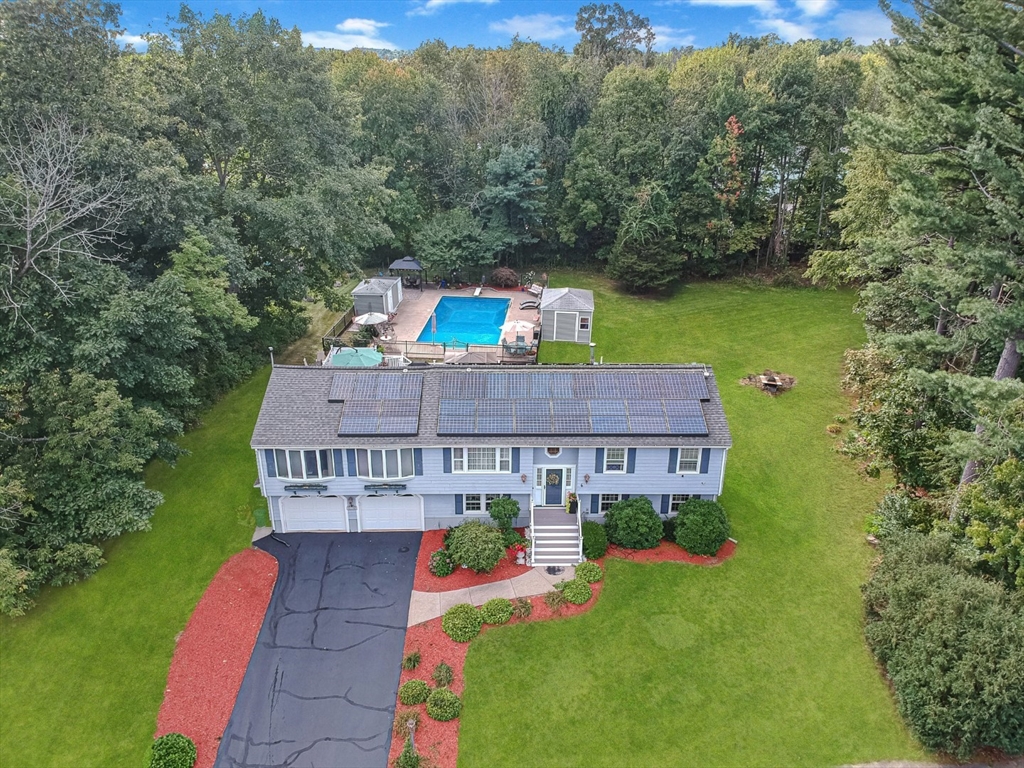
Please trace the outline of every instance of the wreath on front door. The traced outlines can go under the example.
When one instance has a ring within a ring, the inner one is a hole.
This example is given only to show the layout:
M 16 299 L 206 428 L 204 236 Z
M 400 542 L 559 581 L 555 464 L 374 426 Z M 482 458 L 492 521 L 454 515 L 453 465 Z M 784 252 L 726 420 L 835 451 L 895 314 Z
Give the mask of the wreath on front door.
M 559 485 L 561 481 L 560 476 L 556 473 L 551 473 L 547 475 L 547 485 Z

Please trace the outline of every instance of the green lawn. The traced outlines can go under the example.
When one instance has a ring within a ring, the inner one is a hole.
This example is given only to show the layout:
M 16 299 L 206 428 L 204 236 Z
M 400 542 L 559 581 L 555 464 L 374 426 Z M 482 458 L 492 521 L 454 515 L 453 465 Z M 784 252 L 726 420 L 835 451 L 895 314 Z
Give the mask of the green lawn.
M 859 587 L 872 554 L 864 542 L 863 519 L 882 488 L 861 478 L 852 465 L 834 452 L 825 428 L 846 406 L 838 388 L 842 350 L 863 343 L 862 321 L 851 312 L 855 294 L 793 289 L 746 288 L 730 282 L 692 285 L 664 301 L 620 296 L 599 279 L 562 274 L 552 281 L 596 290 L 595 343 L 607 362 L 703 362 L 713 365 L 733 435 L 722 498 L 740 546 L 734 559 L 715 569 L 611 561 L 601 599 L 591 612 L 571 620 L 501 628 L 474 641 L 468 654 L 459 766 L 725 766 L 832 765 L 886 759 L 921 759 L 927 757 L 901 723 L 862 637 Z M 777 400 L 737 383 L 742 376 L 768 367 L 797 376 L 797 387 Z M 543 361 L 585 360 L 585 346 L 542 344 Z
M 251 486 L 257 472 L 248 443 L 270 370 L 266 369 L 226 397 L 207 413 L 204 426 L 184 436 L 180 442 L 193 453 L 181 459 L 175 469 L 156 463 L 146 472 L 149 485 L 165 494 L 165 503 L 156 510 L 151 531 L 121 537 L 106 550 L 108 563 L 93 578 L 74 586 L 44 591 L 36 608 L 23 618 L 0 621 L 0 707 L 0 765 L 20 768 L 141 766 L 153 733 L 175 641 L 216 570 L 230 555 L 247 547 L 253 530 L 252 511 L 262 500 Z

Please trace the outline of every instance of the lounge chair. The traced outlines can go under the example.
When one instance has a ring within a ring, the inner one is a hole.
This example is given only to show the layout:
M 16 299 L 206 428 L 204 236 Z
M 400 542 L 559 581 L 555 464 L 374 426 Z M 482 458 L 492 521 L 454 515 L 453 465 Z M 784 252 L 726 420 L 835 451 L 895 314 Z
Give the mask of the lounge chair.
M 528 300 L 523 300 L 519 305 L 521 310 L 532 309 L 539 309 L 540 303 L 537 299 L 530 299 Z

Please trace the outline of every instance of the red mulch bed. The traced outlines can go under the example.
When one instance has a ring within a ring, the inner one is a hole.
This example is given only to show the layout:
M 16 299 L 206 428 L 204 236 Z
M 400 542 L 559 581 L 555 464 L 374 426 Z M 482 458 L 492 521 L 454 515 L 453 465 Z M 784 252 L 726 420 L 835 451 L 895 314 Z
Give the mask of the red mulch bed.
M 158 715 L 156 737 L 171 732 L 183 733 L 195 742 L 198 754 L 195 768 L 209 768 L 213 766 L 219 743 L 228 722 L 277 578 L 277 561 L 271 555 L 256 549 L 249 549 L 233 556 L 220 568 L 199 602 L 177 644 L 170 668 L 165 695 Z
M 683 562 L 696 565 L 707 566 L 716 566 L 729 559 L 734 555 L 736 548 L 736 542 L 729 539 L 714 556 L 692 555 L 674 543 L 666 541 L 660 542 L 659 546 L 648 550 L 637 550 L 627 549 L 613 544 L 609 546 L 605 557 L 615 557 L 630 560 L 636 562 Z
M 532 568 L 527 565 L 516 565 L 514 557 L 503 558 L 492 572 L 478 574 L 469 569 L 458 568 L 448 577 L 436 577 L 429 571 L 429 560 L 432 553 L 442 547 L 444 530 L 431 530 L 423 533 L 418 554 L 413 590 L 424 592 L 443 592 L 510 579 L 528 572 Z M 523 533 L 524 529 L 520 528 L 518 532 Z
M 406 634 L 404 654 L 420 651 L 421 662 L 415 671 L 402 670 L 400 683 L 413 679 L 425 680 L 433 687 L 430 676 L 435 666 L 442 661 L 451 666 L 454 672 L 454 682 L 450 689 L 461 697 L 464 689 L 463 669 L 469 643 L 456 643 L 443 632 L 440 617 L 409 628 Z M 427 716 L 425 703 L 409 708 L 396 700 L 396 721 L 404 710 L 414 709 L 420 711 L 420 724 L 416 731 L 415 739 L 417 752 L 427 757 L 434 768 L 456 768 L 460 718 L 446 722 L 438 722 Z M 592 584 L 593 596 L 585 605 L 565 605 L 557 615 L 547 605 L 541 595 L 529 599 L 533 608 L 529 619 L 513 618 L 508 624 L 567 618 L 583 613 L 593 607 L 603 586 L 603 582 Z M 390 766 L 404 748 L 404 737 L 393 737 L 388 761 Z M 492 625 L 484 625 L 483 632 L 490 630 Z

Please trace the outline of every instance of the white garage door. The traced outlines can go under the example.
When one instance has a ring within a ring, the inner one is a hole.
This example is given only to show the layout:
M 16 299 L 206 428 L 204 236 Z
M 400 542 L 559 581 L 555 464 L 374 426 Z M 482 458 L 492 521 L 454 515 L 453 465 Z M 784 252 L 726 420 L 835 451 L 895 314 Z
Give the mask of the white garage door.
M 372 495 L 360 497 L 359 502 L 361 530 L 422 530 L 423 526 L 421 497 L 416 495 Z
M 304 497 L 283 497 L 281 501 L 281 511 L 283 532 L 317 531 L 347 531 L 347 514 L 343 497 L 329 496 L 308 496 Z

